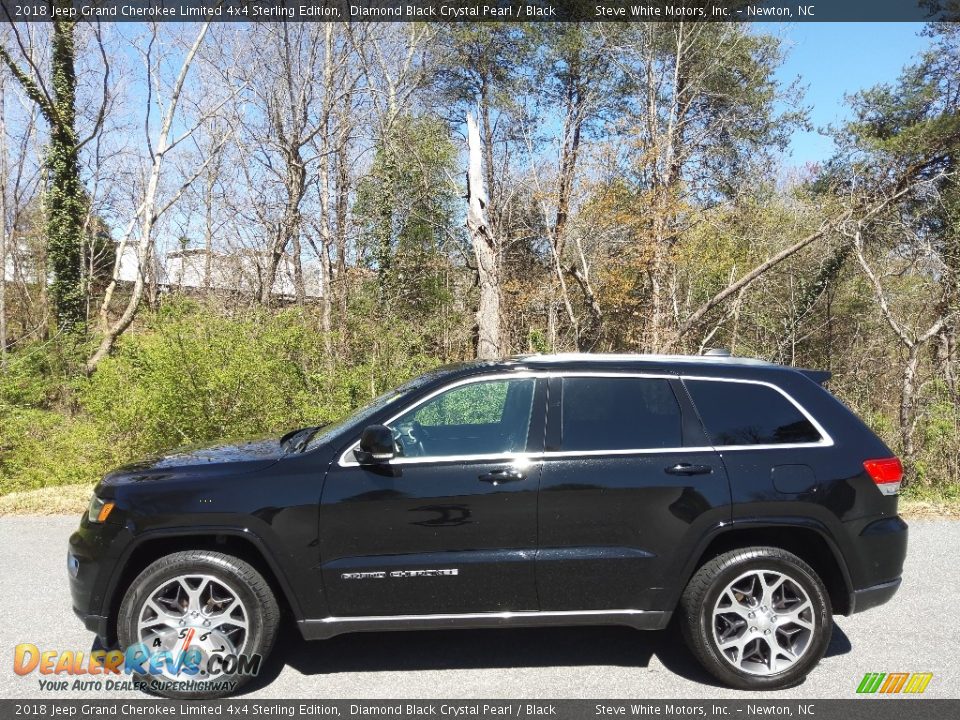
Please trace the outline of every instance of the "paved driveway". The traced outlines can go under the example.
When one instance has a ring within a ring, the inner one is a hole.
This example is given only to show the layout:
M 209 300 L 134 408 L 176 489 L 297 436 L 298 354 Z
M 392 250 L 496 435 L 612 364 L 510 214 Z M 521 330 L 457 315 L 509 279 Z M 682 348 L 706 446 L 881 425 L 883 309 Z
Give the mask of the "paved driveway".
M 748 694 L 716 687 L 689 657 L 676 631 L 642 632 L 613 627 L 593 628 L 410 632 L 344 635 L 331 640 L 306 643 L 291 628 L 283 632 L 266 671 L 247 694 L 254 698 L 748 698 Z M 956 610 L 960 588 L 960 521 L 912 521 L 911 542 L 903 587 L 890 605 L 850 618 L 840 618 L 826 658 L 802 686 L 763 697 L 849 698 L 865 672 L 934 672 L 926 697 L 960 697 L 960 613 Z M 0 698 L 39 697 L 37 674 L 19 678 L 12 672 L 14 645 L 28 641 L 46 649 L 83 650 L 90 648 L 92 638 L 71 611 L 65 568 L 66 539 L 77 523 L 77 517 L 1 517 L 0 526 Z M 57 694 L 58 699 L 80 697 L 80 693 Z

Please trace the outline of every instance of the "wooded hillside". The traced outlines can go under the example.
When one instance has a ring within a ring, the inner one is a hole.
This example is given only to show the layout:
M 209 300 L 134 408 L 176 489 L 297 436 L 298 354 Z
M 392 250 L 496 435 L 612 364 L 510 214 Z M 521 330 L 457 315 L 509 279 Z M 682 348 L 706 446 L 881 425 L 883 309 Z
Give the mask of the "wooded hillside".
M 782 154 L 793 131 L 808 126 L 803 77 L 786 87 L 776 79 L 786 48 L 761 26 L 698 23 L 436 25 L 432 24 L 95 25 L 62 21 L 0 27 L 0 248 L 4 269 L 0 297 L 0 494 L 52 485 L 92 483 L 110 466 L 173 446 L 330 421 L 426 367 L 469 358 L 564 350 L 699 353 L 709 348 L 833 372 L 830 389 L 869 422 L 904 459 L 913 494 L 960 499 L 960 424 L 957 331 L 960 312 L 960 26 L 929 26 L 929 49 L 888 83 L 849 97 L 851 122 L 833 129 L 837 152 L 825 163 L 792 169 Z

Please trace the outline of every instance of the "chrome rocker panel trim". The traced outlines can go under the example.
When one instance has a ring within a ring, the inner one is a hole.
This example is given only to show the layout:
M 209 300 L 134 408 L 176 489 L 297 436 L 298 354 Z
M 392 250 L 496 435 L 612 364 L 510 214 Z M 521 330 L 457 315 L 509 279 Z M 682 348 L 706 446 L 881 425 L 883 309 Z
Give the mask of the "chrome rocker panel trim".
M 658 630 L 666 628 L 673 612 L 664 611 L 625 609 L 579 611 L 516 611 L 476 613 L 376 616 L 334 617 L 298 621 L 301 632 L 306 640 L 324 639 L 351 632 L 372 632 L 402 630 L 458 629 L 469 629 L 514 627 L 601 625 L 620 625 L 642 630 Z

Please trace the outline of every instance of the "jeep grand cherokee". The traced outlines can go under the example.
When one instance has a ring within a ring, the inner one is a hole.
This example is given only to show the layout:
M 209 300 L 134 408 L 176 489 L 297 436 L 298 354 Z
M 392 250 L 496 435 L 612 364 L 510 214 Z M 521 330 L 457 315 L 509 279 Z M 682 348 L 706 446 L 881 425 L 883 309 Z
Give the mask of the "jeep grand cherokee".
M 832 633 L 832 617 L 866 610 L 889 600 L 899 586 L 908 532 L 896 509 L 902 470 L 897 458 L 854 414 L 822 387 L 829 374 L 732 357 L 552 354 L 440 368 L 380 397 L 340 424 L 294 430 L 281 437 L 177 452 L 121 468 L 104 477 L 70 542 L 68 562 L 75 611 L 103 641 L 174 656 L 267 655 L 284 609 L 306 639 L 324 639 L 344 632 L 547 625 L 616 624 L 638 629 L 663 629 L 674 615 L 697 660 L 726 685 L 749 689 L 779 688 L 800 682 L 822 658 Z M 215 697 L 225 686 L 201 683 L 157 690 L 178 697 Z M 200 680 L 232 677 L 221 665 Z M 160 663 L 162 677 L 179 678 L 178 668 Z

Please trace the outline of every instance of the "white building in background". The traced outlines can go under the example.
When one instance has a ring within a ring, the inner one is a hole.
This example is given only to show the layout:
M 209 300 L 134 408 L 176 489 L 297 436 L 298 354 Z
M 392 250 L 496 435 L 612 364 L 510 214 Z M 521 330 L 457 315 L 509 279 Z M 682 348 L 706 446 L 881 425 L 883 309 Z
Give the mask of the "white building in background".
M 134 283 L 137 279 L 139 272 L 139 246 L 137 242 L 129 242 L 128 240 L 121 255 L 118 279 L 124 283 Z M 154 270 L 156 274 L 158 284 L 164 286 L 166 282 L 162 264 L 157 262 L 156 258 L 154 258 Z
M 226 253 L 199 249 L 185 249 L 168 252 L 155 266 L 157 280 L 162 289 L 172 292 L 206 289 L 206 280 L 209 265 L 209 289 L 217 292 L 257 295 L 261 286 L 261 277 L 265 278 L 270 261 L 269 253 L 244 250 Z M 284 254 L 279 264 L 272 291 L 273 296 L 286 299 L 295 299 L 294 266 L 292 257 Z M 319 299 L 322 295 L 322 270 L 316 258 L 303 258 L 301 262 L 304 282 L 305 295 L 307 299 Z M 137 244 L 129 243 L 123 252 L 120 265 L 120 281 L 132 283 L 136 281 L 139 265 Z
M 5 259 L 4 280 L 8 283 L 21 281 L 29 284 L 39 283 L 46 273 L 45 268 L 37 265 L 26 247 L 15 239 L 8 239 L 7 255 Z M 16 261 L 20 258 L 19 267 Z
M 229 253 L 213 252 L 209 253 L 204 249 L 183 249 L 169 252 L 158 261 L 155 255 L 153 273 L 161 290 L 171 292 L 188 291 L 201 291 L 206 288 L 205 280 L 209 256 L 210 290 L 217 292 L 257 296 L 270 261 L 269 253 L 244 250 Z M 291 300 L 296 299 L 293 257 L 284 254 L 279 264 L 272 291 L 273 297 Z M 305 294 L 308 300 L 318 300 L 322 295 L 322 271 L 319 261 L 312 257 L 305 257 L 301 260 Z M 120 258 L 119 282 L 132 284 L 136 282 L 139 271 L 138 244 L 128 241 Z M 28 263 L 21 265 L 18 277 L 12 252 L 7 255 L 4 276 L 8 283 L 19 279 L 34 284 L 43 273 Z
M 13 282 L 16 278 L 15 260 L 9 253 L 5 259 L 4 280 L 8 282 Z

